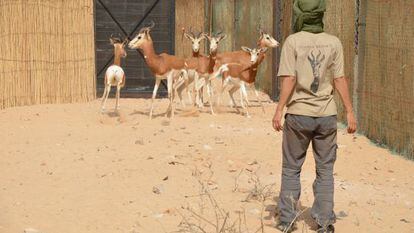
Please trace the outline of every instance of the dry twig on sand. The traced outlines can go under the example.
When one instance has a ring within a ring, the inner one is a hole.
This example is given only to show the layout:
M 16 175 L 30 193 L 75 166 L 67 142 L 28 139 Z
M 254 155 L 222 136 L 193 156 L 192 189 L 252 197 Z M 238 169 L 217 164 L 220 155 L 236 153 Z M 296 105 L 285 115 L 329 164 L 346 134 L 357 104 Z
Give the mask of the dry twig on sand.
M 202 174 L 199 170 L 192 173 L 196 178 L 201 188 L 199 195 L 193 195 L 200 197 L 201 202 L 199 211 L 196 211 L 190 207 L 182 207 L 186 211 L 185 215 L 178 210 L 176 211 L 182 216 L 182 220 L 178 227 L 180 229 L 175 233 L 250 233 L 265 232 L 263 218 L 265 207 L 264 202 L 267 198 L 268 193 L 266 189 L 260 189 L 261 191 L 265 190 L 265 193 L 260 195 L 260 200 L 262 200 L 262 208 L 260 216 L 261 220 L 260 226 L 255 232 L 250 232 L 247 224 L 245 210 L 237 211 L 236 210 L 237 216 L 232 216 L 229 211 L 222 208 L 209 188 L 208 181 L 211 180 L 213 172 L 211 172 L 207 180 L 203 180 L 201 177 Z M 206 206 L 204 202 L 209 203 Z

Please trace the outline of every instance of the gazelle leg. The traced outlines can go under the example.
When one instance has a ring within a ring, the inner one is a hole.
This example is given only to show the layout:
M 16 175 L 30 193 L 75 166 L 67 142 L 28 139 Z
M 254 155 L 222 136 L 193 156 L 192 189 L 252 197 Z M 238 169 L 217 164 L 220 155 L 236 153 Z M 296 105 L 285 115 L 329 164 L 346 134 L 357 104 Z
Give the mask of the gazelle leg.
M 197 72 L 194 73 L 194 78 L 193 93 L 192 98 L 193 106 L 197 106 L 199 102 L 198 101 L 198 97 L 199 97 L 197 89 L 197 85 L 199 81 L 198 82 L 199 78 L 199 77 Z
M 239 113 L 240 112 L 238 108 L 237 109 L 237 105 L 234 98 L 234 94 L 239 88 L 238 86 L 234 86 L 229 90 L 229 94 L 233 105 L 236 109 L 236 111 Z
M 247 93 L 245 84 L 242 82 L 240 86 L 240 91 L 241 105 L 242 107 L 245 111 L 246 117 L 250 118 L 250 115 L 248 111 L 248 105 L 247 100 L 245 103 L 245 101 L 247 98 Z
M 217 99 L 217 104 L 219 107 L 221 103 L 221 99 L 225 90 L 226 86 L 227 87 L 230 80 L 231 79 L 227 77 L 223 77 L 222 88 L 221 86 L 220 92 Z
M 170 117 L 172 118 L 174 114 L 173 111 L 173 102 L 172 104 L 173 99 L 173 95 L 172 91 L 173 87 L 173 77 L 172 73 L 168 75 L 167 80 L 167 87 L 168 93 L 169 105 L 166 114 L 167 116 L 169 111 L 170 111 Z
M 120 84 L 117 85 L 116 96 L 116 101 L 115 110 L 117 111 L 119 108 L 119 104 L 120 92 L 121 88 Z
M 180 94 L 182 95 L 182 91 L 184 91 L 184 86 L 185 88 L 185 89 L 189 97 L 191 97 L 189 90 L 189 85 L 190 83 L 188 71 L 183 69 L 182 72 L 182 76 L 184 81 L 183 85 L 184 85 L 183 89 Z M 185 107 L 185 102 L 182 102 L 183 107 Z M 191 105 L 191 98 L 189 100 Z M 182 98 L 182 97 L 183 96 L 179 97 Z
M 177 95 L 179 99 L 180 104 L 184 107 L 186 106 L 184 100 L 183 102 L 182 93 L 185 88 L 187 88 L 188 82 L 188 80 L 187 80 L 182 77 L 180 77 L 174 86 L 174 88 L 173 88 L 177 94 Z
M 150 110 L 149 114 L 149 118 L 152 119 L 154 104 L 154 100 L 156 96 L 161 80 L 160 78 L 156 78 L 156 79 L 153 92 L 152 97 Z
M 105 83 L 105 86 L 103 94 L 101 100 L 101 112 L 104 112 L 105 110 L 105 101 L 106 93 L 109 92 L 107 85 Z
M 212 95 L 212 91 L 211 82 L 208 80 L 206 84 L 208 97 L 209 98 L 208 102 L 209 100 L 210 110 L 212 115 L 215 115 L 213 108 Z
M 106 84 L 105 90 L 106 88 L 106 90 L 103 101 L 102 110 L 103 112 L 105 109 L 106 103 L 110 92 L 111 86 L 110 84 Z
M 191 92 L 189 86 L 191 83 L 187 78 L 186 87 L 186 91 L 188 96 L 189 102 L 190 100 L 190 105 L 194 104 L 193 103 L 193 99 L 191 95 Z
M 202 98 L 201 98 L 203 94 L 202 89 L 202 88 L 205 84 L 205 80 L 204 77 L 201 77 L 201 79 L 197 73 L 197 80 L 195 80 L 195 87 L 196 97 L 195 101 L 199 108 L 202 108 L 203 106 Z
M 193 98 L 191 94 L 190 88 L 189 88 L 192 83 L 194 80 L 194 75 L 191 71 L 191 73 L 187 71 L 187 74 L 186 83 L 185 83 L 187 95 L 190 102 L 190 105 L 193 105 Z

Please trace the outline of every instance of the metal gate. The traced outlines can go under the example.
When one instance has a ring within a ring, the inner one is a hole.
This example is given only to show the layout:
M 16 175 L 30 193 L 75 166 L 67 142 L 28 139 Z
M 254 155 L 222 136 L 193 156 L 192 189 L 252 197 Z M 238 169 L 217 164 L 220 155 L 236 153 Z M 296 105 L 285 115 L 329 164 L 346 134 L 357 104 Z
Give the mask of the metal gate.
M 174 0 L 148 0 L 144 1 L 130 0 L 95 0 L 95 37 L 96 59 L 97 89 L 97 95 L 100 96 L 104 88 L 103 81 L 106 68 L 112 64 L 113 60 L 113 47 L 109 42 L 110 35 L 119 33 L 122 37 L 132 39 L 138 30 L 152 20 L 156 23 L 156 27 L 152 31 L 152 38 L 154 42 L 155 49 L 157 53 L 165 52 L 170 54 L 174 53 L 175 4 Z M 121 92 L 123 96 L 131 97 L 146 96 L 152 92 L 155 80 L 150 70 L 148 69 L 142 56 L 139 52 L 128 48 L 127 50 L 128 56 L 122 60 L 122 66 L 126 75 L 126 85 Z M 159 91 L 161 94 L 165 94 L 166 88 L 161 87 Z

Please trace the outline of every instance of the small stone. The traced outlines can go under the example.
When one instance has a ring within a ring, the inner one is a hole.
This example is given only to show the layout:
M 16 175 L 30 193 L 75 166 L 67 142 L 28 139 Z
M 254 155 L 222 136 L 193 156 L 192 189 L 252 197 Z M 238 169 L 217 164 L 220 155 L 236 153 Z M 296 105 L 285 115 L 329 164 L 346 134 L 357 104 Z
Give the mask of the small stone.
M 184 165 L 184 163 L 176 161 L 171 161 L 167 164 L 174 165 L 180 165 L 178 164 Z
M 209 145 L 205 144 L 204 146 L 203 144 L 203 148 L 206 150 L 212 150 L 212 147 Z
M 153 217 L 157 219 L 159 219 L 163 217 L 165 215 L 161 213 L 158 214 L 154 214 Z
M 42 233 L 40 231 L 32 228 L 28 228 L 24 230 L 24 233 Z
M 348 215 L 346 212 L 342 211 L 340 211 L 337 215 L 338 217 L 343 218 L 347 217 Z
M 254 160 L 250 162 L 249 161 L 248 165 L 254 165 L 258 164 L 257 160 Z
M 144 145 L 144 141 L 142 138 L 137 140 L 135 142 L 136 145 Z
M 169 126 L 170 124 L 170 122 L 165 120 L 161 122 L 161 125 L 164 126 Z
M 154 186 L 152 190 L 152 192 L 156 194 L 160 194 L 163 193 L 163 186 L 161 185 L 156 185 L 158 186 Z
M 256 208 L 249 210 L 250 213 L 256 215 L 260 214 L 260 210 Z
M 407 220 L 403 218 L 404 219 L 400 219 L 400 221 L 405 223 L 409 223 L 411 222 Z

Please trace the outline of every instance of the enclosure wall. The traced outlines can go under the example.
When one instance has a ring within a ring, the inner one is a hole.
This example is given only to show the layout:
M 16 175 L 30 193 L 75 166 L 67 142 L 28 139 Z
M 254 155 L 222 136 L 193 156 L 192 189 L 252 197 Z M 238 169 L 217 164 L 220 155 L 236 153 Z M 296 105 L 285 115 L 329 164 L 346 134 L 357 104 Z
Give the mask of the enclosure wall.
M 394 151 L 405 155 L 409 158 L 414 159 L 414 24 L 414 0 L 395 0 L 391 1 L 365 0 L 361 13 L 365 14 L 366 22 L 362 22 L 362 26 L 366 25 L 364 39 L 360 52 L 363 56 L 359 68 L 361 74 L 359 78 L 357 92 L 360 130 L 376 143 L 387 145 Z
M 16 106 L 46 103 L 61 103 L 90 101 L 95 98 L 95 63 L 93 13 L 93 0 L 0 0 L 0 33 L 2 44 L 0 48 L 0 109 Z

